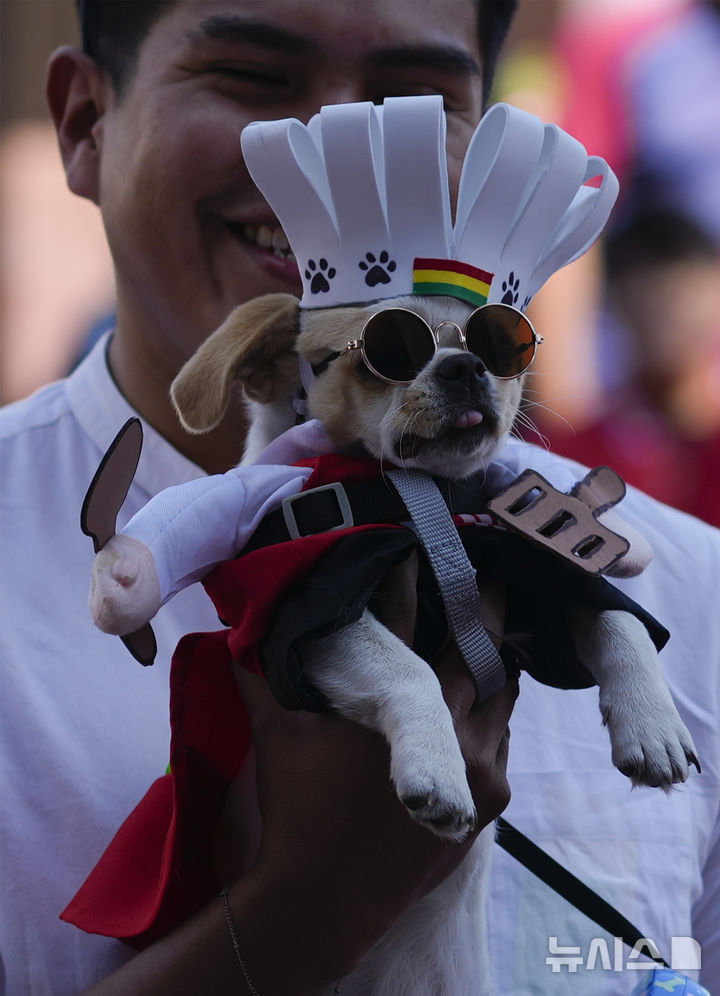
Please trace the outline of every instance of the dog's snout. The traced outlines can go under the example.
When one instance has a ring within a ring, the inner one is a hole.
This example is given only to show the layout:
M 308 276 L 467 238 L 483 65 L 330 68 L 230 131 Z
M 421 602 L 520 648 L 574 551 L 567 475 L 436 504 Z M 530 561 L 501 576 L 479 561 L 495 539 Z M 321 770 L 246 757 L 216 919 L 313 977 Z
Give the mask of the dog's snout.
M 486 374 L 487 370 L 482 361 L 472 353 L 466 352 L 462 353 L 454 353 L 443 358 L 438 364 L 434 372 L 435 377 L 445 389 L 456 390 L 464 390 L 470 388 Z

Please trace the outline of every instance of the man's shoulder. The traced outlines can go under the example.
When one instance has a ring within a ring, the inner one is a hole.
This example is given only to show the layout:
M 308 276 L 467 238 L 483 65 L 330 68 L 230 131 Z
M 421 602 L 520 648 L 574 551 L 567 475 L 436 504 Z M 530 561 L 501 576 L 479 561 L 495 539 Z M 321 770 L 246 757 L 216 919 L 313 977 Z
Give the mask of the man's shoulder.
M 66 380 L 51 384 L 25 399 L 0 408 L 0 459 L 4 492 L 22 496 L 27 489 L 58 489 L 74 476 L 80 481 L 88 480 L 99 461 L 99 450 L 95 447 L 80 423 L 67 395 Z
M 716 557 L 720 550 L 720 530 L 709 524 L 668 505 L 635 488 L 628 486 L 626 495 L 616 507 L 619 514 L 646 535 L 657 552 L 659 546 L 701 560 L 711 550 Z M 517 474 L 530 467 L 548 479 L 553 486 L 563 491 L 569 491 L 577 481 L 583 478 L 589 468 L 575 461 L 526 442 L 514 440 L 508 443 L 501 456 L 502 463 Z
M 499 457 L 499 461 L 516 474 L 530 468 L 547 477 L 554 486 L 561 490 L 567 490 L 587 472 L 587 468 L 572 459 L 564 457 L 537 445 L 513 438 L 508 440 Z
M 64 417 L 71 413 L 65 391 L 65 381 L 56 381 L 24 399 L 11 403 L 0 408 L 0 442 L 11 444 L 14 440 L 22 441 L 27 434 L 39 430 L 49 430 Z

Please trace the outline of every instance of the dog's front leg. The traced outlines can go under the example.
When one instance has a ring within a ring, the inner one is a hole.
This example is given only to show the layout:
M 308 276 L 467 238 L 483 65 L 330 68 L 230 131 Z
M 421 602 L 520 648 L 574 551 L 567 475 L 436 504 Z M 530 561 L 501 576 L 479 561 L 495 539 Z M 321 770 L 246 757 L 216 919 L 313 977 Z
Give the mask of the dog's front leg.
M 439 682 L 431 668 L 367 611 L 358 621 L 330 636 L 312 643 L 305 654 L 308 675 L 340 714 L 382 733 L 391 747 L 391 775 L 399 797 L 413 818 L 443 837 L 461 841 L 475 824 L 475 810 L 466 775 L 465 765 L 449 711 L 443 698 Z
M 601 714 L 610 734 L 613 763 L 636 784 L 642 784 L 669 790 L 673 783 L 684 782 L 688 776 L 688 764 L 693 763 L 699 768 L 692 739 L 675 707 L 654 646 L 643 624 L 632 614 L 618 610 L 598 612 L 587 609 L 577 610 L 574 621 L 574 638 L 580 657 L 599 685 Z

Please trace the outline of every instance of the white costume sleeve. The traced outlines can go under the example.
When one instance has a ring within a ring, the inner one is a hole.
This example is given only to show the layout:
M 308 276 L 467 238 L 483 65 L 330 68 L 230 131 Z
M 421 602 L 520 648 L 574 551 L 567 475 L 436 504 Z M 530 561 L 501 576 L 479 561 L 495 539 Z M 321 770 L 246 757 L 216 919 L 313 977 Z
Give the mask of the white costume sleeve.
M 155 563 L 163 604 L 177 592 L 200 579 L 218 564 L 235 556 L 243 549 L 264 516 L 280 506 L 283 499 L 299 492 L 312 472 L 310 468 L 287 466 L 297 461 L 314 457 L 331 451 L 333 447 L 320 422 L 313 420 L 284 432 L 266 448 L 253 465 L 235 467 L 224 474 L 202 478 L 166 489 L 158 494 L 131 519 L 121 533 L 139 541 L 147 547 Z
M 142 542 L 149 550 L 156 566 L 163 604 L 177 592 L 203 577 L 216 565 L 235 556 L 245 545 L 265 515 L 280 506 L 283 499 L 300 491 L 311 472 L 310 468 L 267 465 L 235 468 L 222 475 L 215 475 L 168 488 L 158 494 L 136 513 L 120 533 Z

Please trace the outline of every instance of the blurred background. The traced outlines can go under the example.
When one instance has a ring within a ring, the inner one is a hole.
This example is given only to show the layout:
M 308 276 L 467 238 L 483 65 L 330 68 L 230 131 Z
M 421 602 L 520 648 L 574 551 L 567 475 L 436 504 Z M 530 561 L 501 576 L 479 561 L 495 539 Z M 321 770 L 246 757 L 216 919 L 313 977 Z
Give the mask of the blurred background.
M 97 208 L 67 191 L 53 129 L 45 106 L 44 89 L 45 68 L 49 54 L 62 43 L 78 44 L 78 32 L 72 0 L 0 0 L 0 403 L 23 397 L 39 386 L 67 372 L 88 330 L 112 307 L 113 291 L 112 269 Z
M 621 195 L 604 237 L 595 249 L 554 276 L 530 305 L 531 316 L 545 340 L 527 380 L 523 437 L 592 465 L 608 463 L 630 482 L 671 504 L 720 525 L 720 0 L 523 0 L 498 75 L 495 98 L 509 101 L 565 127 L 593 153 L 606 157 L 621 180 Z M 113 303 L 112 270 L 97 209 L 67 191 L 43 93 L 44 66 L 56 45 L 79 42 L 72 0 L 0 0 L 0 404 L 20 398 L 71 369 L 91 336 L 111 322 Z

